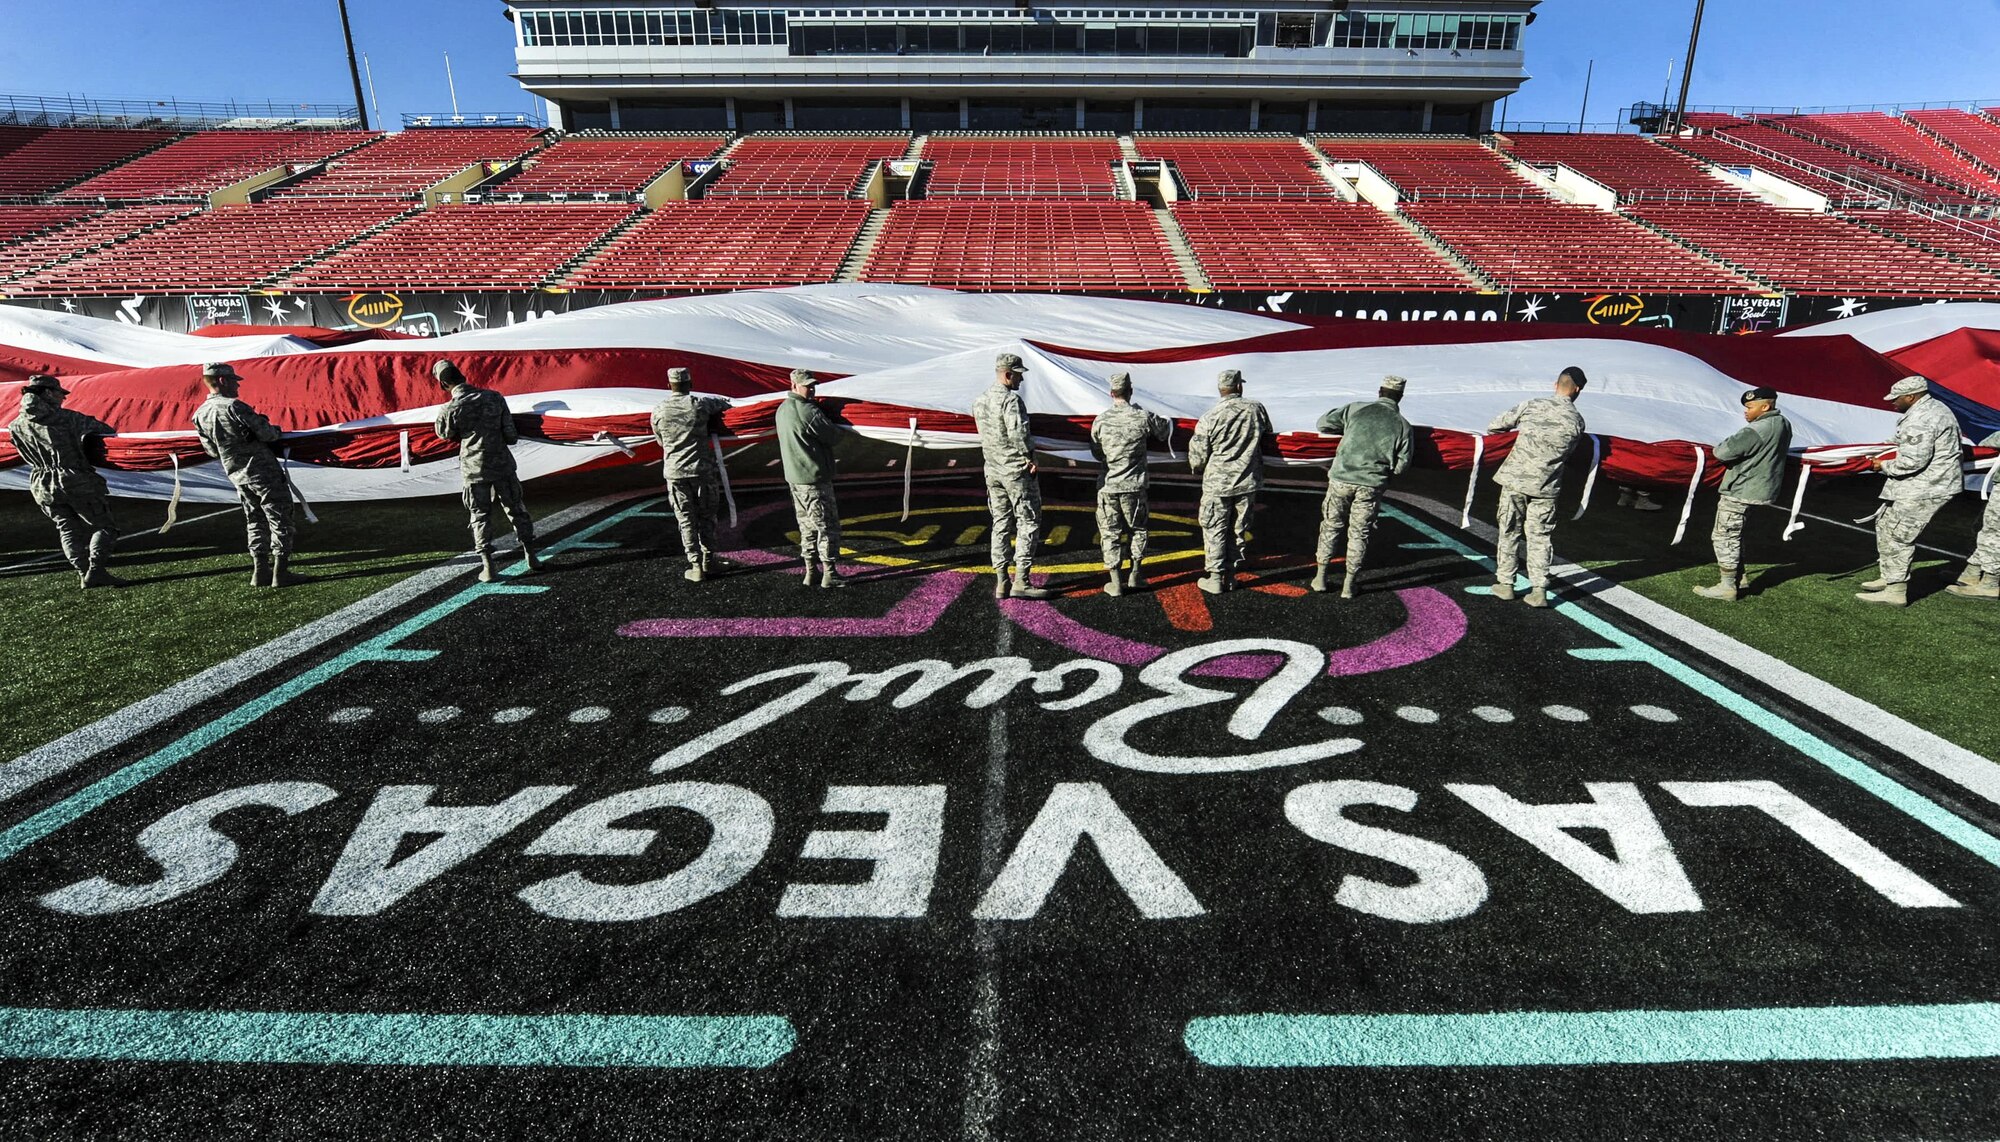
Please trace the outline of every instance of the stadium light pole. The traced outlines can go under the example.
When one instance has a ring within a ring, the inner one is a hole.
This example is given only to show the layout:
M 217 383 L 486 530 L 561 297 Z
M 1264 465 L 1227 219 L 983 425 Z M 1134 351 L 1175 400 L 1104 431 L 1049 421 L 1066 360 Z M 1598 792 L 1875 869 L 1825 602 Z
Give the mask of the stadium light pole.
M 367 106 L 364 101 L 359 69 L 353 41 L 346 0 L 336 0 L 341 21 L 354 96 L 361 129 L 365 131 L 371 129 Z
M 1675 112 L 1670 124 L 1669 134 L 1678 135 L 1685 122 L 1685 115 L 1696 51 L 1704 14 L 1705 0 L 1696 0 L 1695 9 L 1689 44 L 1685 56 L 1682 82 Z

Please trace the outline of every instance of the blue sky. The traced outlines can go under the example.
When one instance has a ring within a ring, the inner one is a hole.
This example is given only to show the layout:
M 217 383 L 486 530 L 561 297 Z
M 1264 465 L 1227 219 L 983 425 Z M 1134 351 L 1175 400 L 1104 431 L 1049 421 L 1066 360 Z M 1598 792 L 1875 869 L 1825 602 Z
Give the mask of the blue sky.
M 351 102 L 334 0 L 0 0 L 0 90 L 13 93 L 290 101 Z M 1710 0 L 1691 100 L 1697 104 L 1819 105 L 1983 99 L 2000 105 L 2000 0 Z M 1588 119 L 1608 124 L 1622 105 L 1659 97 L 1670 61 L 1681 57 L 1695 0 L 1545 0 L 1527 40 L 1532 81 L 1507 106 L 1508 121 L 1576 121 L 1588 61 L 1596 59 Z M 498 0 L 348 0 L 358 48 L 370 56 L 381 110 L 392 126 L 404 114 L 449 110 L 443 53 L 449 51 L 464 111 L 520 113 L 535 106 L 511 79 L 511 31 Z

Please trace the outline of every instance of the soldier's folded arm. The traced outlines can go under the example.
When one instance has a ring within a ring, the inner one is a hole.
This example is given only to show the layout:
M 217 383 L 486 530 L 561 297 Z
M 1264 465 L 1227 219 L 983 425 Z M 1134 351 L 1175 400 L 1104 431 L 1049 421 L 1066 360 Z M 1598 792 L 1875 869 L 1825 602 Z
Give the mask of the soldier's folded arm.
M 236 418 L 249 432 L 255 440 L 268 444 L 277 442 L 282 438 L 283 432 L 269 421 L 265 416 L 239 401 L 234 408 Z
M 1488 425 L 1484 431 L 1488 434 L 1511 430 L 1517 427 L 1520 421 L 1522 406 L 1517 406 L 1495 417 Z
M 1883 461 L 1880 470 L 1884 475 L 1892 477 L 1906 477 L 1922 471 L 1930 465 L 1935 452 L 1935 445 L 1929 434 L 1920 428 L 1907 428 L 1898 431 L 1895 441 L 1897 448 L 1896 455 Z
M 1344 420 L 1345 406 L 1330 409 L 1319 418 L 1316 428 L 1321 435 L 1337 436 L 1342 435 L 1344 431 Z
M 1712 450 L 1715 460 L 1724 465 L 1732 464 L 1750 455 L 1758 443 L 1758 430 L 1752 425 L 1738 431 L 1716 445 Z

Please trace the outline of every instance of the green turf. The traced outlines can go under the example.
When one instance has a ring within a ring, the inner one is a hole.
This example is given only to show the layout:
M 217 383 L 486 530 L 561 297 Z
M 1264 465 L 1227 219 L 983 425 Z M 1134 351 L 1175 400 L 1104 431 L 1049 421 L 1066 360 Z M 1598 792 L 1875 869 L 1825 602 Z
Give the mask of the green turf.
M 145 583 L 138 589 L 83 592 L 65 569 L 0 577 L 0 623 L 13 647 L 8 670 L 0 674 L 0 757 L 11 757 L 356 600 L 465 547 L 465 517 L 456 496 L 384 503 L 324 505 L 319 525 L 302 525 L 300 567 L 317 581 L 280 592 L 247 588 L 240 524 L 231 515 L 131 542 L 120 558 L 120 574 Z M 1866 607 L 1851 596 L 1874 572 L 1871 534 L 1815 521 L 1789 543 L 1779 543 L 1782 513 L 1762 509 L 1753 514 L 1746 545 L 1754 577 L 1744 600 L 1731 606 L 1698 599 L 1690 589 L 1714 580 L 1707 538 L 1714 495 L 1704 495 L 1682 545 L 1669 547 L 1680 499 L 1658 514 L 1617 509 L 1615 489 L 1603 485 L 1583 521 L 1569 521 L 1574 499 L 1565 499 L 1557 549 L 1651 598 L 1986 756 L 2000 758 L 2000 704 L 1989 700 L 2000 680 L 2000 605 L 1952 597 L 1941 590 L 1959 571 L 1959 561 L 1924 553 L 1908 610 Z M 52 553 L 53 530 L 23 495 L 0 495 L 0 566 Z M 610 491 L 646 486 L 650 473 L 628 470 L 538 482 L 529 489 L 537 515 Z M 1816 485 L 1806 507 L 1812 513 L 1843 521 L 1873 511 L 1873 481 L 1862 479 Z M 1924 542 L 1959 553 L 1970 551 L 1981 505 L 1965 495 L 1940 515 Z M 1464 476 L 1419 472 L 1400 487 L 1455 504 L 1464 496 Z M 120 503 L 127 531 L 162 518 L 159 504 Z M 1051 480 L 1046 493 L 1053 503 L 1089 494 L 1083 480 Z M 1476 513 L 1490 522 L 1496 495 L 1484 481 Z M 1284 497 L 1289 510 L 1314 510 L 1296 498 Z M 747 501 L 770 493 L 745 488 Z

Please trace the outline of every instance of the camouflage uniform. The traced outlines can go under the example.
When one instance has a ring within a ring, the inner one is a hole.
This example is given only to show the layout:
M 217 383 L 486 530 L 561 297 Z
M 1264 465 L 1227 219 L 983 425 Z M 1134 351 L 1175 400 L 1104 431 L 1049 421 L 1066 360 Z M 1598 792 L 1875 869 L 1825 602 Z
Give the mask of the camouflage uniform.
M 1016 391 L 996 382 L 976 399 L 971 410 L 980 436 L 989 509 L 991 518 L 990 557 L 996 573 L 1004 579 L 1010 560 L 1016 568 L 1016 582 L 1027 584 L 1037 548 L 1042 501 L 1035 474 L 1031 472 L 1032 450 L 1030 427 L 1023 400 Z
M 1900 416 L 1894 440 L 1898 455 L 1884 462 L 1879 472 L 1887 478 L 1881 496 L 1884 504 L 1876 523 L 1880 581 L 1891 585 L 1908 582 L 1917 538 L 1939 510 L 1963 489 L 1959 424 L 1950 409 L 1934 397 L 1923 396 Z
M 64 409 L 39 391 L 24 392 L 20 417 L 9 427 L 11 441 L 31 471 L 30 491 L 33 501 L 56 526 L 64 556 L 77 571 L 87 577 L 103 569 L 117 540 L 116 524 L 108 498 L 108 485 L 91 463 L 84 448 L 84 436 L 115 434 L 110 426 L 84 414 Z
M 218 460 L 237 491 L 245 513 L 249 551 L 255 564 L 287 560 L 293 547 L 292 492 L 290 483 L 271 445 L 281 439 L 283 433 L 245 401 L 213 392 L 196 411 L 192 420 L 205 453 Z
M 1256 492 L 1261 486 L 1263 449 L 1274 443 L 1274 430 L 1264 405 L 1237 395 L 1226 396 L 1198 420 L 1188 451 L 1190 470 L 1202 477 L 1199 519 L 1203 533 L 1206 575 L 1228 587 L 1234 570 L 1246 559 L 1249 525 Z
M 1714 447 L 1715 460 L 1728 466 L 1722 481 L 1712 537 L 1717 563 L 1727 572 L 1742 565 L 1741 537 L 1748 505 L 1774 503 L 1781 492 L 1784 467 L 1792 437 L 1792 426 L 1775 407 Z
M 833 419 L 813 400 L 793 394 L 780 403 L 775 419 L 783 467 L 798 524 L 801 555 L 809 570 L 816 559 L 826 569 L 835 566 L 840 548 L 840 521 L 833 483 L 836 468 L 833 449 L 841 431 Z
M 724 398 L 672 392 L 655 408 L 651 416 L 652 430 L 663 451 L 663 473 L 684 550 L 692 568 L 712 559 L 716 538 L 716 518 L 722 498 L 719 473 L 709 441 L 712 420 L 727 411 L 731 403 Z
M 1167 440 L 1172 422 L 1127 401 L 1117 401 L 1094 419 L 1091 429 L 1091 454 L 1104 465 L 1099 477 L 1096 504 L 1096 519 L 1106 572 L 1116 577 L 1129 545 L 1132 575 L 1137 580 L 1149 542 L 1148 471 L 1148 440 Z
M 1989 579 L 2000 579 L 2000 496 L 1989 495 L 1970 565 L 1974 568 L 1982 570 Z M 1994 432 L 1980 442 L 1982 447 L 2000 447 L 2000 432 Z M 1993 473 L 1988 479 L 2000 478 L 2000 473 Z
M 533 544 L 534 530 L 510 447 L 519 437 L 504 396 L 466 383 L 451 388 L 450 399 L 437 415 L 434 430 L 442 440 L 459 442 L 464 501 L 468 509 L 474 548 L 483 558 L 492 556 L 494 539 L 502 532 L 502 514 L 511 524 L 524 550 Z
M 1572 401 L 1558 396 L 1531 399 L 1500 415 L 1485 429 L 1488 434 L 1517 429 L 1517 440 L 1493 478 L 1501 489 L 1496 557 L 1496 580 L 1511 589 L 1525 549 L 1527 575 L 1532 589 L 1545 590 L 1553 551 L 1552 537 L 1556 521 L 1556 499 L 1561 489 L 1562 465 L 1585 430 L 1585 422 Z
M 1391 478 L 1408 470 L 1413 454 L 1413 433 L 1396 400 L 1385 397 L 1352 403 L 1324 414 L 1316 425 L 1319 433 L 1342 437 L 1329 471 L 1328 489 L 1323 502 L 1316 554 L 1316 563 L 1329 564 L 1339 550 L 1345 532 L 1345 575 L 1351 580 L 1363 567 L 1379 508 L 1381 494 Z

